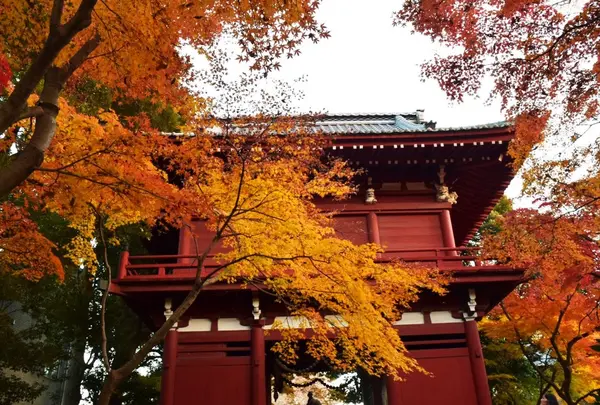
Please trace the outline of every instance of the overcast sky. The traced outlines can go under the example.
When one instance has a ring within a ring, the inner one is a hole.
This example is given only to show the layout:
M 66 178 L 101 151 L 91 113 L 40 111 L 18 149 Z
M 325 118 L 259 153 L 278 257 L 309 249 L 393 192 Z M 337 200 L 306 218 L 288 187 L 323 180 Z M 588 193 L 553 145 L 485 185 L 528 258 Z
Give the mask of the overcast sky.
M 400 8 L 402 0 L 371 0 L 366 8 L 364 0 L 323 0 L 318 13 L 319 21 L 324 22 L 331 33 L 331 37 L 316 44 L 306 43 L 301 48 L 302 54 L 290 60 L 283 60 L 281 72 L 275 76 L 290 80 L 305 75 L 308 81 L 304 86 L 306 97 L 300 104 L 303 109 L 319 110 L 324 109 L 331 113 L 372 112 L 410 112 L 420 108 L 425 109 L 425 119 L 437 121 L 439 126 L 472 125 L 499 121 L 503 119 L 498 102 L 486 106 L 487 94 L 479 99 L 468 99 L 464 103 L 452 105 L 433 80 L 421 81 L 420 64 L 432 58 L 440 48 L 423 36 L 411 34 L 410 28 L 392 27 L 392 13 Z
M 438 52 L 449 52 L 425 37 L 411 33 L 409 28 L 392 27 L 392 14 L 400 8 L 402 0 L 377 0 L 368 2 L 368 8 L 364 0 L 323 0 L 316 17 L 318 21 L 324 23 L 332 35 L 316 44 L 309 41 L 302 44 L 299 57 L 281 60 L 282 68 L 269 77 L 290 82 L 303 76 L 307 81 L 296 86 L 303 90 L 306 97 L 295 104 L 303 111 L 342 113 L 377 112 L 381 113 L 400 112 L 413 112 L 418 109 L 425 109 L 425 119 L 436 121 L 440 127 L 483 124 L 503 120 L 498 103 L 487 104 L 488 93 L 482 93 L 482 98 L 468 98 L 461 104 L 451 104 L 434 80 L 421 81 L 420 65 L 431 58 Z M 228 68 L 233 77 L 248 68 L 232 62 Z M 200 70 L 206 66 L 204 57 L 195 56 L 193 61 Z M 198 88 L 212 96 L 217 96 L 206 89 L 206 83 L 197 81 Z M 221 41 L 219 47 L 223 49 L 236 47 L 230 43 Z M 193 56 L 194 52 L 184 47 L 184 52 Z

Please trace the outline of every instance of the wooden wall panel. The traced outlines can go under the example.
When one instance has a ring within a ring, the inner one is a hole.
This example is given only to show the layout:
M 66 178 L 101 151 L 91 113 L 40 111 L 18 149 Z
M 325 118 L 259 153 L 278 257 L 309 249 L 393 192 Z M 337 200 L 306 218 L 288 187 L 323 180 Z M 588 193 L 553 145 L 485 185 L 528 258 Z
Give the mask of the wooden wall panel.
M 208 230 L 205 225 L 205 221 L 193 221 L 190 227 L 185 227 L 180 231 L 179 254 L 196 255 L 196 243 L 200 254 L 204 251 L 211 241 L 214 236 L 214 232 Z M 212 253 L 215 254 L 225 251 L 223 247 L 218 245 L 213 248 Z
M 250 405 L 251 397 L 250 365 L 248 360 L 248 364 L 212 365 L 200 364 L 188 365 L 178 365 L 176 371 L 174 405 L 222 405 L 226 404 L 245 405 Z
M 419 365 L 429 372 L 433 374 L 433 377 L 424 375 L 420 373 L 413 373 L 405 377 L 405 382 L 401 382 L 400 389 L 402 401 L 401 405 L 457 404 L 466 405 L 477 405 L 475 390 L 468 353 L 468 349 L 451 349 L 453 356 L 435 357 L 424 356 L 423 350 L 418 357 Z
M 366 219 L 366 215 L 343 215 L 334 217 L 334 228 L 338 237 L 349 240 L 356 244 L 363 244 L 369 242 L 367 224 Z
M 389 249 L 436 248 L 444 246 L 440 217 L 438 213 L 430 213 L 426 214 L 377 214 L 381 243 Z

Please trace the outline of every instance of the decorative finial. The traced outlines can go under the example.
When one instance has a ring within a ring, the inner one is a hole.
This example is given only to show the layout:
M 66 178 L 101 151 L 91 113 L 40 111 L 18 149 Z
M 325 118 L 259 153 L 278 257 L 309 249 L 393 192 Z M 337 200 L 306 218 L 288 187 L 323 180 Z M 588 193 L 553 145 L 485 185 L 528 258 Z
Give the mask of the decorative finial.
M 170 298 L 165 298 L 164 307 L 164 315 L 166 320 L 167 320 L 173 315 L 172 306 L 172 299 Z M 177 322 L 173 324 L 172 328 L 176 328 L 177 326 Z
M 470 312 L 475 312 L 477 303 L 476 300 L 476 294 L 475 289 L 471 288 L 468 291 L 469 295 L 469 299 L 468 304 Z
M 368 176 L 368 183 L 369 189 L 368 187 L 366 191 L 365 202 L 367 204 L 373 204 L 377 203 L 377 200 L 375 196 L 375 191 L 373 187 L 371 187 L 372 185 L 372 178 Z
M 167 320 L 171 317 L 173 313 L 172 308 L 172 299 L 170 298 L 166 298 L 165 301 L 164 306 L 165 310 L 164 313 L 165 317 Z
M 260 302 L 258 297 L 253 297 L 252 302 L 253 309 L 252 310 L 253 319 L 255 320 L 259 320 L 260 319 L 261 311 L 259 307 Z

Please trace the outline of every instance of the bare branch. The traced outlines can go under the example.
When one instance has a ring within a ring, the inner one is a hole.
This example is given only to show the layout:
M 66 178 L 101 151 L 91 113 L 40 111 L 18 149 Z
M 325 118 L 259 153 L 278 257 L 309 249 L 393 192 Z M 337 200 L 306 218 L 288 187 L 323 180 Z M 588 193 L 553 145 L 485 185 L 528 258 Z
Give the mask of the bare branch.
M 97 180 L 81 175 L 71 172 L 63 171 L 56 169 L 36 168 L 37 171 L 58 173 L 57 174 L 69 176 L 77 178 L 105 187 L 109 188 L 115 191 L 120 191 L 116 188 L 120 183 L 108 183 Z
M 104 260 L 106 268 L 107 278 L 107 286 L 102 296 L 100 317 L 101 339 L 101 347 L 103 364 L 107 373 L 111 372 L 111 368 L 108 356 L 106 325 L 106 306 L 112 280 L 112 270 L 108 258 L 108 251 L 106 241 L 104 234 L 104 226 L 102 218 L 96 207 L 90 204 L 90 205 L 96 214 L 98 222 L 98 226 L 104 253 Z
M 596 388 L 592 390 L 583 395 L 575 401 L 575 405 L 586 399 L 586 398 L 595 394 L 598 393 L 600 394 L 600 388 Z
M 109 152 L 111 147 L 116 143 L 114 141 L 112 144 L 107 147 L 90 153 L 84 156 L 58 168 L 52 169 L 38 169 L 36 170 L 47 171 L 52 171 L 61 172 L 82 162 L 96 155 L 103 154 L 101 153 Z

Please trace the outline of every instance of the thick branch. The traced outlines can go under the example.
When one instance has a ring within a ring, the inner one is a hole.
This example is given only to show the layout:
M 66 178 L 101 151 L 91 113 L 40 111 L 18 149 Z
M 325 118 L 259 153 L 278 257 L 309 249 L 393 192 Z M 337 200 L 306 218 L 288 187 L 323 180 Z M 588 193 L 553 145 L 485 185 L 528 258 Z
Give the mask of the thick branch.
M 56 131 L 56 117 L 59 111 L 58 106 L 59 96 L 66 81 L 71 75 L 99 45 L 100 37 L 96 34 L 82 46 L 63 68 L 53 67 L 49 68 L 45 77 L 44 87 L 40 96 L 39 105 L 43 112 L 38 111 L 34 133 L 26 146 L 4 169 L 0 170 L 0 196 L 5 196 L 24 181 L 37 168 L 43 163 L 45 152 L 50 145 Z M 2 110 L 0 110 L 0 121 L 2 118 Z
M 14 90 L 5 103 L 0 106 L 0 133 L 5 132 L 7 128 L 18 119 L 26 104 L 27 99 L 31 95 L 35 88 L 51 67 L 59 53 L 66 47 L 77 34 L 86 28 L 91 24 L 91 14 L 98 0 L 83 0 L 74 16 L 70 19 L 68 23 L 55 29 L 54 25 L 62 14 L 62 0 L 58 0 L 54 2 L 51 18 L 49 34 L 41 50 L 27 71 L 16 85 Z
M 31 107 L 29 108 L 17 118 L 17 121 L 23 120 L 29 118 L 36 118 L 44 114 L 45 112 L 44 108 L 40 106 L 34 106 L 36 107 Z
M 50 23 L 50 36 L 54 36 L 59 34 L 59 32 L 61 25 L 61 21 L 64 8 L 64 0 L 54 0 L 51 14 Z
M 575 401 L 575 405 L 586 399 L 586 398 L 595 394 L 600 394 L 600 388 L 595 388 L 583 395 Z
M 87 60 L 89 56 L 99 45 L 101 41 L 101 38 L 98 32 L 96 32 L 93 37 L 87 40 L 75 54 L 71 58 L 67 64 L 62 68 L 63 72 L 62 73 L 66 76 L 64 80 L 65 82 L 74 72 L 77 69 Z

